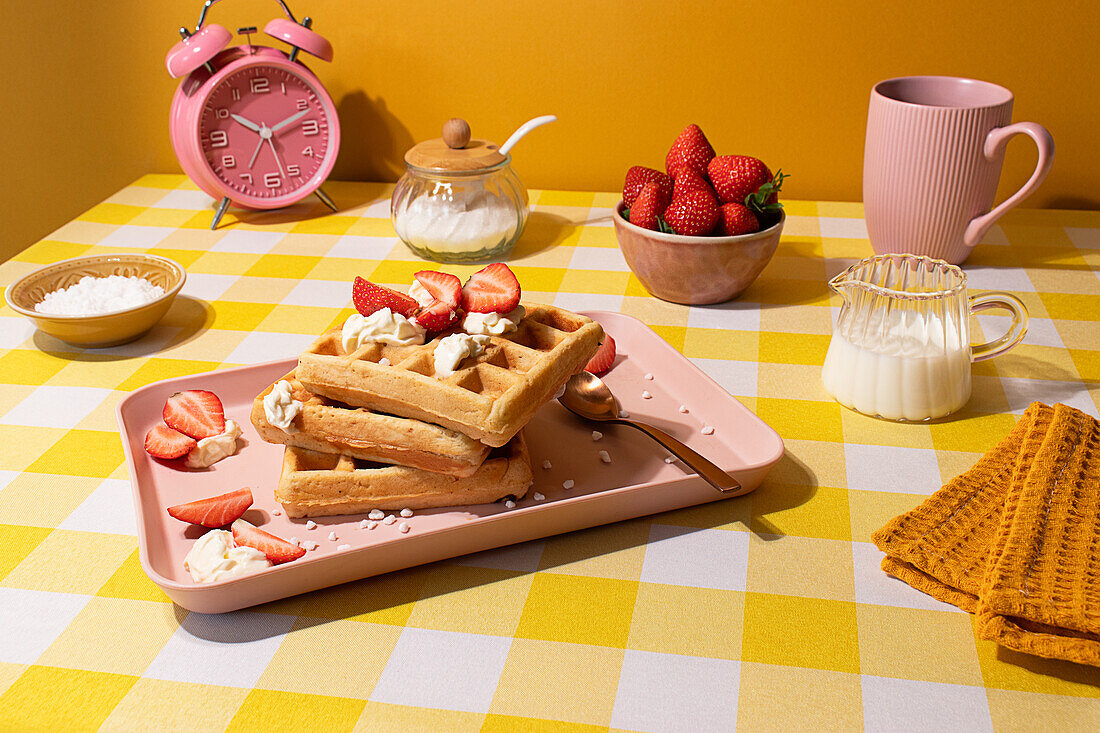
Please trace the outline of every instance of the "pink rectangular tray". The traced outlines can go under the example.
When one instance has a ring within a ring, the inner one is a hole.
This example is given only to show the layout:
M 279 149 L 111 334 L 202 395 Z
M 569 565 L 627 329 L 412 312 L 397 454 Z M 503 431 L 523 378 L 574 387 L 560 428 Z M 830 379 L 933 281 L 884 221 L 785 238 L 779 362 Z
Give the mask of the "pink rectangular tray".
M 416 511 L 407 534 L 399 533 L 398 522 L 368 530 L 357 528 L 364 515 L 318 518 L 315 530 L 306 529 L 306 519 L 288 519 L 272 496 L 280 474 L 283 446 L 260 441 L 249 419 L 253 397 L 296 366 L 296 358 L 160 381 L 137 390 L 119 402 L 117 413 L 135 501 L 141 564 L 146 573 L 174 602 L 189 610 L 208 613 L 229 611 L 415 565 L 607 523 L 727 498 L 678 462 L 666 464 L 667 451 L 631 427 L 589 423 L 573 416 L 554 401 L 541 408 L 525 430 L 536 480 L 525 498 L 509 510 L 503 503 Z M 756 488 L 784 453 L 779 435 L 639 320 L 616 312 L 586 312 L 616 338 L 619 358 L 604 379 L 630 416 L 660 427 L 733 474 L 748 492 Z M 321 545 L 298 560 L 234 579 L 204 585 L 193 582 L 183 565 L 185 555 L 204 529 L 174 520 L 164 510 L 169 506 L 245 487 L 251 487 L 256 501 L 244 518 L 281 537 L 313 540 Z M 165 398 L 184 389 L 207 389 L 221 396 L 226 412 L 244 431 L 238 453 L 204 470 L 181 469 L 153 459 L 143 449 L 145 433 L 160 420 Z M 612 460 L 604 464 L 598 451 L 606 449 Z M 711 436 L 701 434 L 704 424 L 716 428 Z M 598 442 L 593 440 L 594 428 L 605 434 Z M 567 479 L 576 482 L 572 490 L 562 488 Z

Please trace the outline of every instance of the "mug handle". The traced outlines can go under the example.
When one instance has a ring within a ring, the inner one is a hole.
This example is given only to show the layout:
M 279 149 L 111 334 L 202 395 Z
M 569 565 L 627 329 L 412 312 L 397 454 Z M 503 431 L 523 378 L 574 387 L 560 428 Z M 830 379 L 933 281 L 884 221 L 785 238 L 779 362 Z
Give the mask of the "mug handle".
M 1025 336 L 1028 325 L 1028 313 L 1026 307 L 1020 299 L 1008 292 L 992 291 L 978 295 L 969 297 L 969 313 L 974 314 L 991 309 L 1002 309 L 1010 311 L 1012 315 L 1012 324 L 1006 333 L 999 338 L 982 344 L 971 346 L 971 361 L 976 362 L 995 357 L 1016 346 Z
M 969 247 L 975 246 L 995 222 L 1000 217 L 1032 193 L 1043 181 L 1052 167 L 1054 154 L 1054 142 L 1050 133 L 1041 125 L 1031 122 L 1021 122 L 991 130 L 986 138 L 983 153 L 987 160 L 993 161 L 1002 155 L 1009 139 L 1018 134 L 1026 134 L 1035 142 L 1039 153 L 1036 168 L 1028 181 L 1016 192 L 989 212 L 973 219 L 966 228 L 964 235 L 964 243 Z

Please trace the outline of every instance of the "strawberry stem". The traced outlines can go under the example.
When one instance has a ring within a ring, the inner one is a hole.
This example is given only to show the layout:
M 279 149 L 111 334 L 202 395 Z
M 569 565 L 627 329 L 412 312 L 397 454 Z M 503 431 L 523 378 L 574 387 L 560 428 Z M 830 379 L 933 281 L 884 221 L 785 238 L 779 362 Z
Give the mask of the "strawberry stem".
M 756 214 L 770 214 L 778 213 L 784 206 L 777 201 L 769 203 L 768 199 L 773 195 L 777 195 L 781 188 L 783 181 L 790 174 L 783 174 L 780 168 L 772 180 L 761 185 L 756 192 L 748 194 L 745 199 L 745 205 Z

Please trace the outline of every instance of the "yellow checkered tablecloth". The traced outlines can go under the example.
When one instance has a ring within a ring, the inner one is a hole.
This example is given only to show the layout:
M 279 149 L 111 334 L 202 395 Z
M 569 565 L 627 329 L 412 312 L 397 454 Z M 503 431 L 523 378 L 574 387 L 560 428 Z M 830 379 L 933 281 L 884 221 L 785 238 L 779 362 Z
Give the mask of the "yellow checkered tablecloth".
M 1020 295 L 1032 313 L 1026 342 L 1005 356 L 974 365 L 974 397 L 956 420 L 903 426 L 860 416 L 837 405 L 822 390 L 819 375 L 839 300 L 830 298 L 827 278 L 870 252 L 859 204 L 790 201 L 784 238 L 770 266 L 739 300 L 712 307 L 682 307 L 650 298 L 622 260 L 608 216 L 616 194 L 533 191 L 529 228 L 510 259 L 528 298 L 570 308 L 622 311 L 643 320 L 779 432 L 788 452 L 755 494 L 419 567 L 225 615 L 192 614 L 171 603 L 139 568 L 134 512 L 113 409 L 129 391 L 160 379 L 291 356 L 348 313 L 352 274 L 400 286 L 425 265 L 395 238 L 388 216 L 389 185 L 333 182 L 325 189 L 345 210 L 329 216 L 310 201 L 288 211 L 229 215 L 218 232 L 208 231 L 212 201 L 181 176 L 153 175 L 142 178 L 0 267 L 4 287 L 37 266 L 86 253 L 137 251 L 166 255 L 187 267 L 188 284 L 167 316 L 145 339 L 115 348 L 83 352 L 44 336 L 5 306 L 0 322 L 0 729 L 247 730 L 639 730 L 823 729 L 1084 730 L 1100 728 L 1100 669 L 1027 657 L 977 639 L 971 617 L 883 575 L 870 533 L 969 466 L 1006 433 L 1031 400 L 1062 401 L 1097 416 L 1100 399 L 1100 212 L 1016 210 L 995 227 L 965 265 L 972 290 L 1001 289 Z M 1003 320 L 975 317 L 975 341 L 1004 328 Z M 476 268 L 446 267 L 462 276 Z

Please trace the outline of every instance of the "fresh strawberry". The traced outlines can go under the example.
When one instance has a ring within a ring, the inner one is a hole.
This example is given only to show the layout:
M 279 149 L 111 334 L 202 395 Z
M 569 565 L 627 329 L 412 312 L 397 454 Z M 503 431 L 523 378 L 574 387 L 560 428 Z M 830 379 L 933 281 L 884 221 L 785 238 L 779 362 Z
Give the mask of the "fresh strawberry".
M 166 508 L 167 512 L 176 519 L 210 528 L 221 527 L 239 519 L 253 503 L 253 495 L 248 487 L 221 495 L 202 499 Z
M 306 553 L 305 549 L 258 528 L 243 519 L 236 519 L 232 524 L 231 528 L 234 541 L 237 546 L 248 546 L 263 552 L 271 563 L 276 565 L 298 559 Z
M 746 234 L 759 231 L 760 225 L 756 216 L 750 208 L 743 204 L 731 202 L 720 206 L 718 223 L 715 230 L 716 234 L 731 236 Z
M 714 150 L 698 125 L 692 124 L 684 129 L 674 142 L 666 156 L 665 164 L 667 173 L 674 180 L 682 169 L 690 169 L 704 177 L 707 173 L 708 164 L 715 156 Z
M 147 433 L 144 443 L 145 450 L 154 457 L 165 459 L 173 459 L 188 454 L 197 444 L 195 439 L 163 424 L 157 424 Z
M 442 300 L 436 300 L 429 306 L 418 312 L 413 318 L 424 329 L 431 332 L 443 331 L 457 322 L 459 317 L 455 307 Z
M 608 371 L 614 363 L 616 352 L 615 342 L 611 335 L 604 332 L 604 338 L 597 351 L 585 366 L 585 370 L 594 374 L 600 375 Z
M 705 178 L 695 171 L 690 169 L 684 169 L 680 171 L 675 180 L 671 200 L 675 200 L 681 195 L 690 191 L 697 190 L 701 190 L 706 192 L 712 197 L 716 197 L 712 188 Z
M 352 296 L 355 308 L 362 316 L 368 316 L 387 306 L 393 312 L 409 318 L 419 307 L 419 303 L 410 296 L 382 286 L 376 285 L 358 276 L 354 280 Z
M 515 309 L 520 302 L 521 290 L 517 278 L 505 263 L 493 263 L 472 275 L 462 288 L 462 308 L 468 312 L 483 313 L 495 312 L 507 313 Z
M 452 274 L 436 271 L 425 271 L 416 272 L 414 277 L 433 297 L 448 304 L 453 308 L 458 308 L 461 302 L 462 283 L 458 277 Z
M 162 413 L 164 421 L 168 426 L 197 440 L 223 433 L 225 429 L 225 420 L 223 406 L 216 394 L 205 390 L 189 390 L 173 394 L 165 403 Z
M 707 169 L 712 183 L 722 203 L 746 203 L 746 197 L 755 192 L 763 185 L 773 180 L 772 174 L 766 165 L 758 159 L 750 156 L 736 155 L 717 156 L 710 161 Z
M 623 200 L 625 208 L 631 208 L 644 186 L 649 183 L 658 183 L 666 198 L 671 199 L 673 187 L 673 181 L 669 176 L 662 172 L 654 169 L 641 166 L 633 166 L 626 173 L 623 190 Z
M 676 234 L 691 236 L 707 235 L 713 230 L 718 218 L 718 204 L 707 191 L 695 190 L 683 194 L 672 202 L 666 210 L 664 220 Z
M 629 210 L 629 221 L 637 226 L 650 230 L 661 231 L 661 218 L 669 203 L 669 196 L 658 182 L 650 182 L 644 186 Z

